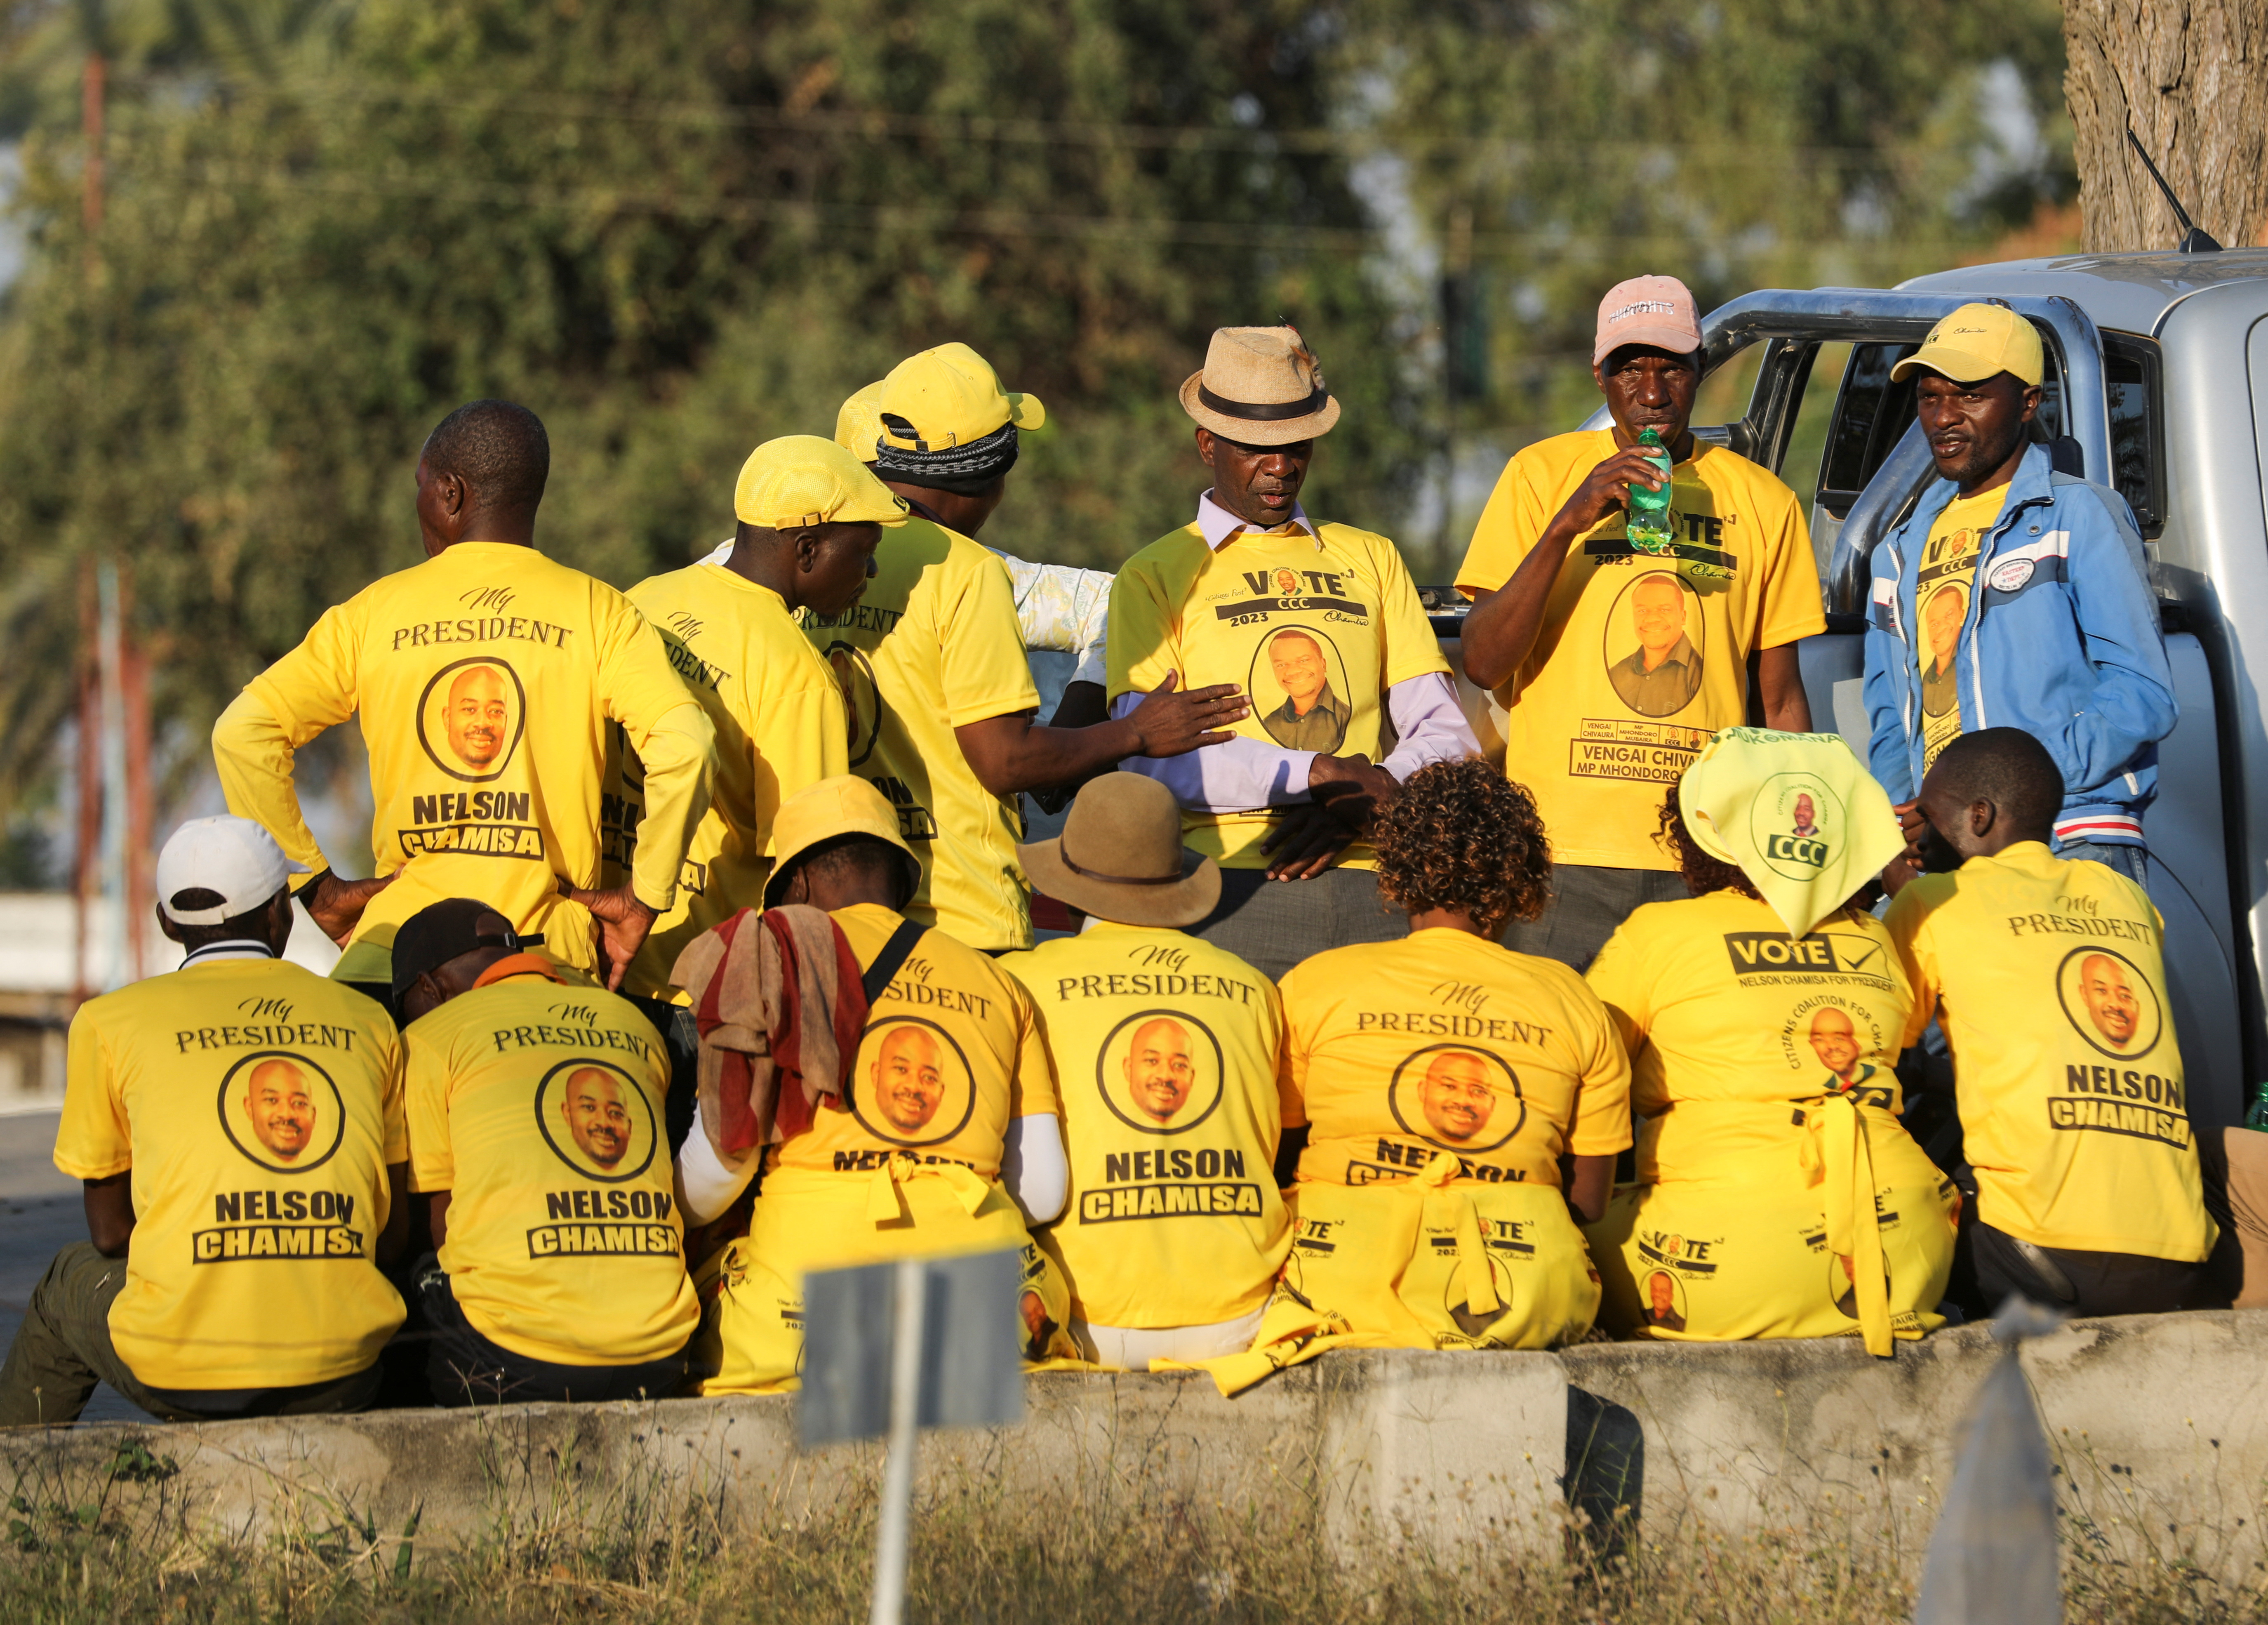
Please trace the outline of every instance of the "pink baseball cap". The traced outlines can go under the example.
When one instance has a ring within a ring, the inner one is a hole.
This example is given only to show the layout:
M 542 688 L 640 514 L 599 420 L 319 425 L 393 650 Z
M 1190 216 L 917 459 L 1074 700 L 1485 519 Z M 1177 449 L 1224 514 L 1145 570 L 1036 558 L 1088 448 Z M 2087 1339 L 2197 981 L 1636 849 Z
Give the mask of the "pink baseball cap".
M 1646 345 L 1684 355 L 1700 350 L 1703 343 L 1696 300 L 1682 281 L 1668 276 L 1644 275 L 1619 283 L 1606 294 L 1599 307 L 1594 356 L 1594 366 L 1602 362 L 1612 351 L 1629 344 Z

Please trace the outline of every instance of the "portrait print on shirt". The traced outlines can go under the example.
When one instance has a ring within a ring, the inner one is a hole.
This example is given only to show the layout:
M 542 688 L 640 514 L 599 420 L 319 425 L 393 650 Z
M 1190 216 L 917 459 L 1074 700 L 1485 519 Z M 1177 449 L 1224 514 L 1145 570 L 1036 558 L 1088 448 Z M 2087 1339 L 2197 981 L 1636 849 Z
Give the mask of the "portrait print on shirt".
M 644 1089 L 618 1066 L 600 1059 L 578 1056 L 557 1063 L 546 1074 L 535 1090 L 534 1109 L 541 1134 L 554 1155 L 584 1178 L 608 1183 L 622 1183 L 642 1176 L 654 1159 L 658 1136 L 652 1107 Z
M 310 1059 L 289 1051 L 258 1051 L 241 1058 L 224 1075 L 217 1104 L 221 1124 L 232 1146 L 246 1158 L 270 1172 L 290 1175 L 307 1172 L 328 1163 L 341 1145 L 345 1127 L 345 1109 L 339 1090 L 328 1074 Z
M 1940 718 L 1956 712 L 1958 701 L 1955 661 L 1960 632 L 1967 614 L 1969 593 L 1965 581 L 1945 581 L 1930 593 L 1920 611 L 1924 637 L 1919 654 L 1922 668 L 1923 709 L 1926 717 Z
M 1416 1051 L 1399 1063 L 1389 1083 L 1388 1104 L 1395 1122 L 1406 1133 L 1440 1149 L 1479 1155 L 1497 1149 L 1511 1141 L 1526 1123 L 1527 1109 L 1513 1068 L 1494 1053 L 1467 1045 L 1444 1043 Z
M 1274 629 L 1256 651 L 1247 686 L 1263 729 L 1283 748 L 1336 754 L 1345 739 L 1353 713 L 1345 697 L 1350 691 L 1344 662 L 1335 642 L 1322 631 L 1300 624 Z
M 1818 875 L 1848 826 L 1841 800 L 1819 779 L 1807 772 L 1778 773 L 1767 779 L 1751 806 L 1749 836 L 1766 864 L 1778 874 L 1791 880 L 1809 880 Z
M 2073 949 L 2057 967 L 2057 992 L 2065 1016 L 2082 1038 L 2095 1050 L 2119 1060 L 2139 1060 L 2153 1053 L 2163 1032 L 2163 1014 L 2148 979 L 2126 957 L 2104 947 L 2087 947 Z
M 964 1053 L 941 1025 L 918 1017 L 899 1017 L 869 1023 L 866 1043 L 872 1045 L 872 1060 L 852 1082 L 852 1110 L 858 1122 L 878 1141 L 914 1149 L 954 1140 L 967 1125 L 975 1108 L 975 1088 Z
M 1860 1090 L 1869 1104 L 1889 1104 L 1886 1081 L 1879 1082 L 1881 1068 L 1866 1057 L 1883 1053 L 1883 1034 L 1867 1009 L 1841 999 L 1821 997 L 1803 1001 L 1782 1032 L 1782 1047 L 1792 1067 L 1808 1076 L 1800 1089 L 1823 1094 L 1848 1094 Z M 1870 1098 L 1877 1089 L 1886 1091 L 1882 1101 Z
M 1639 576 L 1622 590 L 1606 620 L 1605 657 L 1609 682 L 1622 702 L 1640 715 L 1666 718 L 1684 709 L 1700 693 L 1705 622 L 1695 589 L 1677 574 L 1656 570 Z
M 1646 1274 L 1641 1289 L 1646 1326 L 1670 1332 L 1683 1332 L 1689 1324 L 1683 1282 L 1668 1270 L 1657 1269 Z
M 490 655 L 467 657 L 442 667 L 427 683 L 417 710 L 418 738 L 429 759 L 446 775 L 462 782 L 482 783 L 497 779 L 510 767 L 526 722 L 526 698 L 520 680 L 510 663 Z
M 1097 1053 L 1097 1083 L 1105 1105 L 1120 1122 L 1143 1134 L 1174 1135 L 1195 1127 L 1211 1118 L 1222 1098 L 1225 1069 L 1219 1041 L 1203 1022 L 1183 1011 L 1152 1008 L 1130 1015 L 1113 1028 Z
M 842 691 L 848 720 L 849 765 L 855 771 L 870 758 L 881 735 L 882 708 L 878 683 L 866 654 L 848 642 L 836 639 L 821 651 Z

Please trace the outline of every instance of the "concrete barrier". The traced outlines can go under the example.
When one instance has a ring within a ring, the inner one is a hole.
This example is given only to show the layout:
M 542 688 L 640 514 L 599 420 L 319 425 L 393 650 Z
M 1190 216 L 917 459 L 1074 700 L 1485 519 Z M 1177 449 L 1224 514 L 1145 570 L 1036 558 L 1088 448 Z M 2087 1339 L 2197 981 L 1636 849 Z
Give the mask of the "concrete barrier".
M 1851 1339 L 1727 1345 L 1594 1344 L 1554 1354 L 1341 1353 L 1284 1374 L 1233 1401 L 1195 1376 L 1050 1375 L 1032 1380 L 1027 1420 L 1013 1429 L 930 1435 L 924 1447 L 924 1490 L 934 1498 L 969 1493 L 1034 1524 L 1180 1501 L 1222 1510 L 1263 1527 L 1313 1526 L 1351 1562 L 1400 1554 L 1460 1568 L 1483 1555 L 1556 1553 L 1569 1514 L 1658 1544 L 1693 1532 L 1882 1542 L 1917 1561 L 1946 1485 L 1970 1401 L 1999 1353 L 1984 1327 L 1944 1332 L 1877 1362 Z M 33 1500 L 159 1496 L 213 1529 L 258 1538 L 340 1524 L 399 1533 L 418 1511 L 423 1538 L 575 1520 L 614 1525 L 699 1503 L 725 1520 L 804 1516 L 864 1503 L 880 1474 L 875 1446 L 796 1450 L 791 1400 L 765 1398 L 367 1414 L 171 1428 L 115 1426 L 0 1435 L 0 1475 Z M 2222 1582 L 2241 1582 L 2264 1556 L 2259 1533 L 2268 1470 L 2268 1311 L 2081 1321 L 2025 1347 L 2021 1357 L 2051 1433 L 2066 1526 L 2131 1561 L 2190 1561 Z

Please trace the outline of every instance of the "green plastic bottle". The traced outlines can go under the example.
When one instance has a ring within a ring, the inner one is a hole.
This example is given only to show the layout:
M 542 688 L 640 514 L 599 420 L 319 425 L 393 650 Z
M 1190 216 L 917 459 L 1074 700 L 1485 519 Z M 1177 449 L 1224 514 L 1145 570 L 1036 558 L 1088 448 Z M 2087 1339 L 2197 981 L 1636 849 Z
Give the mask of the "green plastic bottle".
M 2250 1129 L 2268 1131 L 2268 1081 L 2256 1086 L 2256 1095 L 2244 1118 L 2244 1126 Z
M 1668 553 L 1675 537 L 1669 513 L 1672 487 L 1668 484 L 1673 463 L 1657 431 L 1650 427 L 1640 432 L 1638 447 L 1651 453 L 1665 481 L 1660 491 L 1649 490 L 1643 483 L 1634 480 L 1629 484 L 1626 537 L 1634 550 L 1657 555 Z

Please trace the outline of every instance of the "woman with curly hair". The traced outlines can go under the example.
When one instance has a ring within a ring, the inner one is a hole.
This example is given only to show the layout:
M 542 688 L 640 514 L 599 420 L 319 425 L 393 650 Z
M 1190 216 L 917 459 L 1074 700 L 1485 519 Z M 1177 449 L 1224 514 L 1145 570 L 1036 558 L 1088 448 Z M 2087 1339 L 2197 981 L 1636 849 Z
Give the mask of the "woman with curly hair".
M 1628 1059 L 1604 1009 L 1577 973 L 1555 961 L 1513 953 L 1493 940 L 1511 920 L 1535 917 L 1548 897 L 1550 851 L 1530 794 L 1482 759 L 1432 764 L 1414 773 L 1373 824 L 1381 894 L 1408 913 L 1406 940 L 1336 948 L 1304 960 L 1283 979 L 1286 1054 L 1280 1084 L 1285 1129 L 1307 1128 L 1292 1190 L 1294 1245 L 1252 1353 L 1208 1363 L 1226 1392 L 1330 1346 L 1541 1348 L 1587 1334 L 1600 1295 L 1574 1215 L 1594 1220 L 1605 1208 L 1616 1154 L 1631 1143 Z
M 1641 906 L 1618 928 L 1587 973 L 1632 1055 L 1638 1185 L 1616 1193 L 1605 1220 L 1587 1232 L 1606 1289 L 1601 1319 L 1614 1331 L 1691 1341 L 1859 1334 L 1877 1355 L 1943 1323 L 1934 1312 L 1949 1275 L 1958 1194 L 1901 1126 L 1896 1062 L 1912 997 L 1894 945 L 1859 895 L 1904 844 L 1887 796 L 1839 737 L 1734 728 L 1719 732 L 1668 794 L 1661 814 L 1662 841 L 1679 863 L 1690 898 Z

